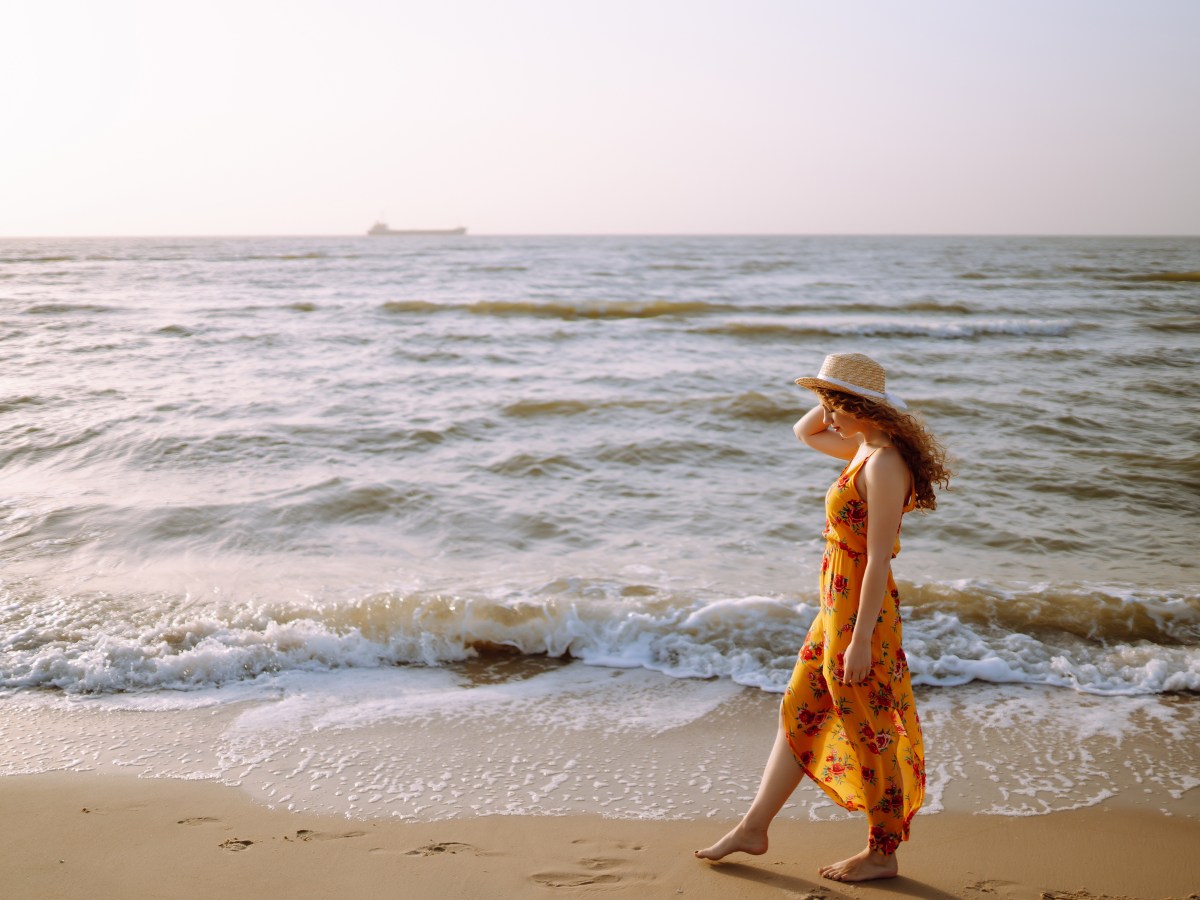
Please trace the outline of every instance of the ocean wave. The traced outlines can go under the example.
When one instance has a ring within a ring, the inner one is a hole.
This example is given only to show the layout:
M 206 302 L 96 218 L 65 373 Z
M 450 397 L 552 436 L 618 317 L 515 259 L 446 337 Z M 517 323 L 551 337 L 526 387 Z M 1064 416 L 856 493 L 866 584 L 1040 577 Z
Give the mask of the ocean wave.
M 0 258 L 0 264 L 44 263 L 65 262 L 75 261 L 77 257 L 70 255 L 43 255 L 41 256 L 25 256 Z
M 757 260 L 751 259 L 743 262 L 736 267 L 738 272 L 753 274 L 768 274 L 791 269 L 801 268 L 801 263 L 796 259 L 773 260 Z
M 835 312 L 839 315 L 856 314 L 887 316 L 913 312 L 955 315 L 969 315 L 978 309 L 965 301 L 925 299 L 887 303 L 822 301 L 781 303 L 728 302 L 713 300 L 536 301 L 532 300 L 488 300 L 469 303 L 410 300 L 387 301 L 378 307 L 385 312 L 399 314 L 430 314 L 456 312 L 481 316 L 551 318 L 566 320 L 587 319 L 615 319 L 673 317 L 680 318 L 703 317 L 726 313 L 772 316 L 819 316 Z M 1017 320 L 1004 320 L 997 326 L 996 320 L 982 320 L 980 328 L 1010 327 Z
M 495 300 L 466 303 L 436 303 L 419 300 L 385 302 L 380 308 L 388 313 L 431 313 L 456 311 L 480 316 L 549 318 L 565 320 L 590 319 L 628 319 L 666 317 L 681 317 L 719 313 L 744 308 L 728 304 L 705 301 L 680 301 L 662 300 L 591 302 L 586 301 L 570 302 L 505 301 Z
M 786 401 L 774 399 L 756 391 L 749 391 L 724 399 L 720 399 L 713 404 L 713 411 L 721 415 L 737 418 L 769 422 L 777 422 L 797 416 L 801 411 L 798 404 L 793 396 Z
M 232 257 L 233 260 L 251 260 L 255 261 L 274 260 L 288 261 L 297 260 L 313 260 L 330 258 L 327 253 L 316 251 L 311 252 L 286 254 L 263 254 Z
M 831 300 L 816 300 L 812 302 L 786 304 L 771 306 L 738 306 L 737 311 L 743 313 L 760 313 L 766 315 L 793 315 L 826 316 L 832 313 L 839 315 L 856 314 L 879 316 L 895 316 L 906 313 L 931 313 L 957 315 L 968 315 L 982 311 L 980 307 L 961 300 L 945 300 L 926 297 L 918 299 L 883 302 Z M 1022 310 L 999 308 L 991 304 L 986 311 L 991 314 L 1012 312 L 1019 314 Z
M 30 429 L 25 435 L 15 436 L 0 450 L 0 466 L 11 466 L 21 463 L 31 463 L 54 457 L 68 450 L 72 451 L 72 455 L 79 453 L 78 448 L 84 445 L 91 445 L 104 436 L 104 427 L 76 422 L 63 422 L 53 432 Z
M 858 335 L 865 336 L 926 337 L 948 339 L 967 339 L 988 336 L 1066 336 L 1079 326 L 1070 320 L 1002 319 L 969 321 L 855 320 L 817 322 L 757 321 L 748 320 L 736 321 L 694 329 L 702 333 L 719 334 L 741 337 Z
M 33 395 L 18 395 L 16 396 L 0 399 L 0 413 L 6 413 L 27 406 L 41 406 L 46 404 L 50 401 L 42 397 Z
M 900 303 L 894 308 L 902 311 L 948 313 L 970 314 L 975 311 L 975 307 L 960 301 L 948 301 L 932 299 L 923 299 Z M 885 308 L 879 307 L 873 311 L 880 312 L 888 311 Z
M 434 493 L 423 486 L 410 484 L 352 484 L 341 478 L 334 477 L 316 486 L 308 486 L 293 493 L 294 501 L 277 503 L 274 516 L 279 525 L 300 527 L 305 525 L 332 522 L 351 522 L 372 519 L 393 514 L 400 509 L 424 509 L 433 501 Z
M 33 315 L 48 315 L 86 313 L 105 313 L 118 311 L 117 307 L 96 304 L 58 302 L 37 304 L 26 308 L 25 313 Z
M 1191 271 L 1187 272 L 1163 272 L 1131 275 L 1125 276 L 1125 280 L 1136 282 L 1157 282 L 1190 283 L 1200 282 L 1200 271 Z
M 363 460 L 377 455 L 416 454 L 452 439 L 470 436 L 471 425 L 459 422 L 442 427 L 395 427 L 383 425 L 355 429 L 321 424 L 268 422 L 257 428 L 226 423 L 220 430 L 202 431 L 182 422 L 179 429 L 156 431 L 138 427 L 137 422 L 114 421 L 81 433 L 69 420 L 38 440 L 16 441 L 0 452 L 0 461 L 11 462 L 26 454 L 30 459 L 49 459 L 66 468 L 86 468 L 96 463 L 115 461 L 141 472 L 175 471 L 194 474 L 209 473 L 227 467 L 246 467 L 248 459 L 266 469 L 293 466 L 319 453 L 324 456 L 336 451 Z M 262 422 L 275 412 L 265 403 L 247 405 L 239 411 Z M 87 448 L 87 456 L 52 456 L 59 452 L 96 437 L 103 440 Z M 249 506 L 265 498 L 259 493 Z
M 1166 333 L 1179 333 L 1193 335 L 1200 334 L 1200 318 L 1193 316 L 1178 317 L 1162 319 L 1156 322 L 1147 323 L 1144 327 L 1150 330 Z
M 585 413 L 595 408 L 595 404 L 587 401 L 564 399 L 547 399 L 545 400 L 522 400 L 511 403 L 504 407 L 503 411 L 506 415 L 521 418 L 572 416 Z
M 91 605 L 22 597 L 11 588 L 0 599 L 0 619 L 4 619 L 0 688 L 55 688 L 70 693 L 108 693 L 159 689 L 188 690 L 238 682 L 282 671 L 406 665 L 435 666 L 499 652 L 569 658 L 600 666 L 649 669 L 677 678 L 722 678 L 775 693 L 784 690 L 805 631 L 818 611 L 815 602 L 764 596 L 687 598 L 644 585 L 562 578 L 531 591 L 498 592 L 493 596 L 381 592 L 345 602 L 235 605 L 198 612 L 191 603 L 175 604 L 157 620 L 87 613 Z M 905 645 L 915 684 L 953 686 L 975 681 L 1045 684 L 1100 695 L 1200 692 L 1200 596 L 1130 592 L 1096 586 L 1031 587 L 1014 591 L 978 583 L 901 585 L 905 603 Z
M 419 300 L 408 300 L 404 301 L 389 301 L 382 304 L 380 308 L 385 312 L 394 313 L 413 313 L 446 311 L 457 308 L 454 304 L 442 304 Z
M 616 301 L 596 303 L 579 303 L 508 301 L 480 301 L 466 306 L 465 311 L 476 315 L 499 316 L 529 316 L 568 319 L 604 319 L 651 318 L 669 316 L 685 316 L 724 312 L 734 308 L 727 304 L 698 301 L 680 301 L 658 300 L 654 301 Z
M 1139 351 L 1135 350 L 1106 354 L 1104 360 L 1106 365 L 1134 370 L 1142 373 L 1151 372 L 1158 368 L 1179 369 L 1191 372 L 1195 370 L 1195 350 L 1189 347 L 1159 347 Z
M 989 415 L 978 402 L 935 397 L 922 397 L 919 401 L 920 413 L 925 416 L 965 420 L 983 418 Z
M 605 445 L 594 457 L 605 463 L 639 467 L 660 465 L 665 466 L 676 464 L 682 459 L 699 459 L 720 460 L 743 459 L 750 455 L 746 449 L 731 443 L 726 443 L 667 440 L 646 440 L 638 442 L 626 442 Z
M 1191 381 L 1182 382 L 1168 382 L 1156 380 L 1144 380 L 1138 384 L 1138 390 L 1165 397 L 1172 397 L 1191 401 L 1200 393 L 1197 384 Z
M 515 478 L 542 477 L 580 471 L 586 469 L 581 463 L 563 454 L 546 455 L 524 452 L 519 452 L 489 466 L 489 472 Z
M 182 542 L 188 546 L 219 537 L 225 547 L 263 546 L 272 541 L 302 540 L 308 529 L 377 521 L 403 515 L 410 517 L 427 515 L 436 495 L 428 488 L 412 484 L 354 483 L 339 476 L 317 483 L 277 492 L 267 501 L 233 503 L 194 503 L 160 507 L 146 513 L 133 534 L 141 543 Z M 124 510 L 112 507 L 102 510 L 109 519 L 118 519 Z
M 666 400 L 642 399 L 610 399 L 602 397 L 529 399 L 516 401 L 503 408 L 503 414 L 517 418 L 538 418 L 571 417 L 592 413 L 616 410 L 645 410 L 666 413 L 684 410 L 724 417 L 774 422 L 797 416 L 802 412 L 794 397 L 774 399 L 756 391 L 749 391 L 738 394 L 710 396 L 706 395 Z

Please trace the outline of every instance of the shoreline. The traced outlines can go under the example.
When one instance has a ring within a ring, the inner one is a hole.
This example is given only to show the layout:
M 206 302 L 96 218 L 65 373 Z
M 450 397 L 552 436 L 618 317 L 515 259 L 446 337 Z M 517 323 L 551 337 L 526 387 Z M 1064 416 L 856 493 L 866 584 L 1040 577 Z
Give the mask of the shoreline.
M 556 664 L 525 658 L 452 668 L 366 670 L 284 675 L 265 685 L 190 694 L 167 693 L 71 698 L 46 694 L 7 698 L 0 740 L 0 777 L 66 771 L 211 782 L 240 788 L 261 805 L 305 813 L 418 823 L 493 815 L 593 815 L 655 820 L 730 819 L 740 816 L 752 798 L 778 723 L 779 696 L 717 680 L 676 679 L 644 670 Z M 1044 686 L 972 684 L 952 689 L 918 688 L 929 782 L 920 820 L 948 811 L 1022 817 L 1089 807 L 1111 798 L 1143 811 L 1200 820 L 1200 764 L 1192 751 L 1200 731 L 1200 703 L 1186 697 L 1101 698 Z M 808 784 L 783 808 L 783 818 L 818 822 L 850 816 Z
M 900 852 L 901 878 L 856 886 L 823 881 L 817 868 L 856 853 L 865 841 L 865 819 L 835 807 L 816 786 L 803 783 L 775 822 L 769 854 L 711 864 L 690 855 L 723 835 L 751 801 L 778 721 L 779 696 L 717 680 L 674 679 L 657 673 L 515 658 L 442 669 L 396 669 L 294 674 L 230 693 L 8 697 L 0 752 L 0 880 L 15 898 L 81 898 L 342 897 L 475 898 L 597 896 L 714 900 L 877 897 L 1085 900 L 1200 899 L 1200 772 L 1193 750 L 1200 727 L 1200 703 L 1191 697 L 1102 698 L 1044 686 L 979 684 L 918 690 L 930 777 L 926 802 Z
M 355 819 L 266 808 L 240 789 L 208 782 L 76 772 L 0 777 L 0 845 L 5 849 L 0 869 L 10 897 L 208 898 L 215 895 L 308 897 L 428 897 L 593 896 L 724 898 L 820 898 L 895 895 L 922 898 L 1195 898 L 1200 890 L 1200 864 L 1193 853 L 1200 839 L 1198 819 L 1151 812 L 1114 799 L 1083 809 L 1023 817 L 985 816 L 953 811 L 917 818 L 911 841 L 900 849 L 901 878 L 848 886 L 820 879 L 817 867 L 858 850 L 864 825 L 858 818 L 816 822 L 780 818 L 772 830 L 772 849 L 761 858 L 739 854 L 719 864 L 696 861 L 690 850 L 719 837 L 732 822 L 718 819 L 656 820 L 609 819 L 597 815 L 491 816 L 417 823 Z

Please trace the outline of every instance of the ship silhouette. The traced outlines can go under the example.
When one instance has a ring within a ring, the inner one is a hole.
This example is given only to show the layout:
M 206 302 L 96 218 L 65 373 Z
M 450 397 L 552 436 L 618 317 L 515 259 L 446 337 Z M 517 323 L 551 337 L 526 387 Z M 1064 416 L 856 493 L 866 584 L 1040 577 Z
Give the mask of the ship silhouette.
M 439 236 L 462 235 L 468 230 L 464 227 L 449 229 L 416 229 L 402 230 L 389 228 L 385 222 L 377 221 L 366 233 L 372 236 Z

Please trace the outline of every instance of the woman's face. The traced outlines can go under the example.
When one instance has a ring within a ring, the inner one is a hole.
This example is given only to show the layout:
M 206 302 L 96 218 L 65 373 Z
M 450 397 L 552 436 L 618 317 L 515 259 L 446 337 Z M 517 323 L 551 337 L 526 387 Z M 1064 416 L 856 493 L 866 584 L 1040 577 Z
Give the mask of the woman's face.
M 824 424 L 842 437 L 849 438 L 863 433 L 869 423 L 865 420 L 854 416 L 846 411 L 837 409 L 822 403 Z

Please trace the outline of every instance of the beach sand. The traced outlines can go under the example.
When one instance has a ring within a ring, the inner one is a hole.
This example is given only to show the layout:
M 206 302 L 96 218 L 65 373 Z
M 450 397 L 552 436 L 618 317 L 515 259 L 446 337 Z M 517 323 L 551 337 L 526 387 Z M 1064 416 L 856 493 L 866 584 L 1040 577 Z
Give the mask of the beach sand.
M 188 709 L 150 711 L 109 706 L 125 700 L 46 698 L 44 703 L 6 708 L 0 748 L 0 898 L 91 898 L 486 898 L 578 896 L 729 898 L 881 897 L 952 898 L 1200 898 L 1200 781 L 1195 775 L 1196 704 L 1183 697 L 1101 698 L 1035 685 L 967 685 L 948 691 L 922 689 L 919 696 L 932 766 L 927 801 L 900 853 L 901 879 L 852 887 L 821 880 L 817 868 L 855 853 L 865 842 L 865 819 L 836 808 L 814 785 L 803 783 L 774 825 L 768 854 L 712 864 L 691 856 L 723 835 L 752 798 L 777 722 L 778 696 L 721 682 L 672 679 L 646 671 L 558 665 L 447 690 L 442 671 L 351 671 L 296 681 L 289 694 Z
M 728 898 L 824 898 L 843 897 L 990 898 L 1197 897 L 1200 890 L 1200 820 L 1147 811 L 1112 800 L 1089 808 L 1028 817 L 983 816 L 951 811 L 916 819 L 911 842 L 900 850 L 901 878 L 854 887 L 821 880 L 815 869 L 860 848 L 864 826 L 857 820 L 814 822 L 780 819 L 772 831 L 772 848 L 762 858 L 738 855 L 718 864 L 696 861 L 690 851 L 720 836 L 730 822 L 623 820 L 593 816 L 494 816 L 426 823 L 357 820 L 268 809 L 237 788 L 202 782 L 90 773 L 54 773 L 0 778 L 0 879 L 8 898 L 289 898 L 483 898 L 576 896 Z

